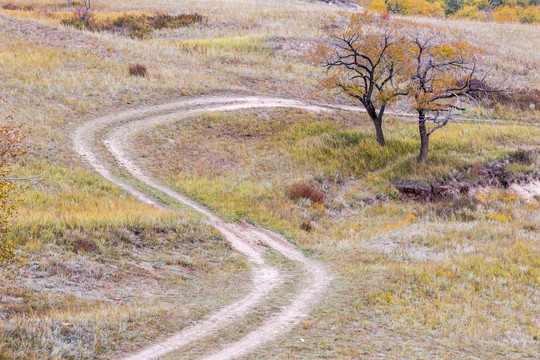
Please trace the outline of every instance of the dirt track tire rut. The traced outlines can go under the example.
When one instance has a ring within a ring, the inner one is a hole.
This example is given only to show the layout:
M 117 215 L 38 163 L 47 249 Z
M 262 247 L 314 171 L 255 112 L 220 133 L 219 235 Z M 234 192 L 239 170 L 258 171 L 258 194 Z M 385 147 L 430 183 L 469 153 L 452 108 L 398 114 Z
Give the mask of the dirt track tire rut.
M 294 100 L 249 96 L 232 97 L 204 97 L 136 109 L 86 122 L 74 132 L 73 141 L 76 152 L 98 173 L 144 203 L 158 207 L 165 207 L 159 200 L 127 182 L 115 174 L 114 169 L 120 168 L 135 179 L 205 216 L 211 224 L 223 234 L 235 250 L 245 255 L 252 264 L 252 290 L 247 296 L 207 317 L 200 322 L 188 327 L 164 340 L 123 358 L 125 360 L 146 360 L 155 359 L 181 349 L 189 344 L 209 336 L 250 313 L 269 293 L 283 282 L 283 277 L 277 269 L 266 263 L 263 256 L 264 246 L 270 247 L 303 267 L 306 277 L 300 285 L 300 290 L 285 306 L 265 320 L 261 325 L 238 340 L 212 353 L 205 354 L 202 359 L 231 359 L 246 355 L 265 343 L 276 339 L 289 331 L 303 318 L 307 316 L 330 282 L 331 277 L 322 265 L 306 257 L 281 235 L 243 223 L 228 223 L 208 209 L 153 179 L 147 172 L 137 166 L 130 156 L 130 138 L 150 127 L 168 123 L 203 112 L 235 110 L 260 107 L 291 107 L 314 111 L 328 111 L 327 107 L 317 106 Z M 108 152 L 108 156 L 99 156 L 98 134 L 104 138 L 103 143 Z

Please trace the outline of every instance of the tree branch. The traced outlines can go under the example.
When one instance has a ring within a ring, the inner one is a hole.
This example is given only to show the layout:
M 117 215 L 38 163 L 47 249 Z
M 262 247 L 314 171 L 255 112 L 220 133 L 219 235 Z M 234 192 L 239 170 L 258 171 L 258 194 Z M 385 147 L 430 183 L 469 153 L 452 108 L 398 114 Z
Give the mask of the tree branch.
M 49 181 L 54 183 L 58 185 L 62 185 L 60 183 L 52 179 L 42 177 L 43 175 L 47 173 L 48 172 L 43 172 L 39 174 L 34 176 L 17 178 L 8 178 L 0 179 L 0 181 L 5 182 L 9 182 L 24 181 L 32 183 L 34 185 L 42 185 L 43 182 Z

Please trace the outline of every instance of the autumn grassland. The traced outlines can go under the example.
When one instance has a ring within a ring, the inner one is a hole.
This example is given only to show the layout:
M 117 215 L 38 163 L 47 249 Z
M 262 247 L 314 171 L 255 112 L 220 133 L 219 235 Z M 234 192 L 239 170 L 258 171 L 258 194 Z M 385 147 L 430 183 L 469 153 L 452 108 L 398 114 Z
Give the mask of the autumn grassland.
M 362 114 L 344 111 L 313 112 L 291 109 L 254 109 L 179 117 L 174 123 L 147 130 L 131 140 L 138 164 L 163 183 L 204 204 L 228 220 L 245 220 L 283 234 L 308 256 L 323 263 L 335 277 L 328 290 L 311 314 L 287 336 L 264 346 L 245 359 L 405 359 L 496 359 L 535 359 L 540 357 L 540 216 L 538 199 L 524 200 L 500 186 L 488 186 L 491 168 L 503 166 L 497 180 L 538 177 L 540 136 L 538 107 L 507 104 L 489 107 L 487 114 L 471 111 L 433 136 L 430 157 L 425 164 L 417 164 L 418 134 L 412 119 L 389 114 L 385 125 L 388 147 L 378 148 L 369 119 Z M 141 38 L 119 30 L 87 31 L 65 24 L 75 8 L 60 0 L 0 1 L 0 5 L 15 4 L 17 9 L 0 9 L 0 119 L 10 116 L 28 132 L 27 153 L 12 166 L 17 177 L 44 173 L 51 181 L 25 187 L 10 236 L 19 246 L 24 266 L 0 284 L 0 359 L 105 359 L 129 352 L 180 329 L 249 292 L 249 264 L 202 217 L 167 199 L 171 209 L 158 209 L 143 204 L 92 172 L 72 149 L 73 131 L 87 120 L 145 105 L 159 104 L 195 96 L 222 94 L 251 94 L 303 99 L 309 102 L 352 104 L 351 100 L 321 85 L 322 70 L 310 61 L 311 50 L 327 30 L 330 17 L 338 22 L 344 8 L 315 1 L 209 0 L 162 1 L 94 1 L 96 19 L 111 22 L 127 14 L 152 16 L 157 12 L 203 15 L 204 20 L 187 26 L 150 30 Z M 538 25 L 400 16 L 408 28 L 421 31 L 425 26 L 478 47 L 497 81 L 507 80 L 513 88 L 540 89 L 540 29 Z M 294 280 L 302 276 L 301 270 L 270 250 L 266 258 L 291 276 L 256 312 L 212 338 L 193 345 L 186 354 L 172 354 L 170 358 L 189 358 L 255 327 L 297 291 Z M 476 195 L 433 201 L 419 201 L 401 198 L 396 183 L 441 184 L 456 180 L 477 186 Z M 292 186 L 305 185 L 322 192 L 322 200 L 291 196 Z M 131 76 L 127 68 L 135 63 L 147 67 L 147 76 Z M 395 111 L 408 111 L 404 104 L 398 103 Z

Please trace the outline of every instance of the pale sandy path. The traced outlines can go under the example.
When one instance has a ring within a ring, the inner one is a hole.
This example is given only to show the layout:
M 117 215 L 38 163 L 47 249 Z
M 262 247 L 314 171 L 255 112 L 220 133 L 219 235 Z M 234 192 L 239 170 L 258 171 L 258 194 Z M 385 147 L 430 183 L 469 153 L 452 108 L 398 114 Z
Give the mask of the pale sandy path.
M 207 217 L 209 222 L 225 235 L 227 239 L 236 250 L 246 255 L 253 265 L 253 289 L 246 297 L 213 314 L 204 320 L 187 328 L 163 341 L 125 358 L 130 360 L 141 359 L 154 359 L 180 349 L 184 346 L 207 336 L 249 314 L 269 292 L 281 283 L 282 277 L 276 269 L 267 264 L 262 256 L 261 245 L 270 247 L 303 266 L 306 274 L 300 290 L 290 303 L 268 319 L 260 326 L 235 343 L 226 346 L 214 354 L 208 354 L 207 359 L 230 359 L 246 354 L 262 344 L 272 340 L 288 331 L 307 315 L 330 281 L 330 276 L 320 264 L 307 258 L 282 236 L 263 229 L 259 229 L 245 223 L 239 224 L 228 223 L 199 204 L 180 194 L 160 184 L 134 164 L 129 157 L 129 139 L 137 133 L 149 127 L 177 120 L 182 117 L 193 115 L 198 112 L 225 111 L 257 107 L 294 107 L 312 111 L 324 111 L 329 109 L 303 103 L 299 101 L 258 97 L 204 97 L 167 104 L 137 109 L 87 122 L 75 131 L 73 138 L 75 150 L 101 175 L 145 203 L 159 207 L 163 207 L 160 201 L 131 185 L 114 174 L 111 170 L 119 165 L 139 181 L 161 192 Z M 97 135 L 104 135 L 106 147 L 117 163 L 107 160 L 107 156 L 99 156 Z

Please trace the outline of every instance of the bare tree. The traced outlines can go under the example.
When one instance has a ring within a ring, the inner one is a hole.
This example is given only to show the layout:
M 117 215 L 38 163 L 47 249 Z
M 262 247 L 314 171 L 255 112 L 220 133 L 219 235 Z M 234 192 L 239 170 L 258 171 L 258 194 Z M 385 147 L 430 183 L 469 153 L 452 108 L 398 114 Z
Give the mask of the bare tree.
M 405 64 L 403 60 L 406 50 L 407 42 L 402 38 L 396 36 L 396 29 L 388 26 L 381 32 L 369 32 L 362 29 L 362 19 L 373 21 L 367 14 L 357 14 L 350 26 L 351 30 L 339 35 L 332 35 L 330 45 L 322 50 L 324 57 L 322 63 L 326 69 L 329 76 L 326 82 L 327 86 L 339 88 L 346 94 L 358 100 L 365 108 L 375 127 L 377 140 L 381 146 L 385 146 L 385 141 L 382 126 L 385 109 L 400 96 L 407 95 L 407 91 L 402 87 L 403 79 L 400 68 Z
M 417 35 L 412 42 L 415 56 L 412 60 L 415 66 L 411 77 L 412 85 L 410 91 L 413 107 L 418 112 L 418 123 L 421 143 L 418 162 L 426 162 L 429 148 L 429 138 L 435 131 L 447 125 L 454 116 L 464 110 L 460 102 L 465 101 L 479 107 L 477 95 L 481 93 L 498 92 L 502 90 L 487 85 L 485 81 L 487 71 L 479 81 L 476 77 L 480 74 L 475 56 L 475 50 L 463 43 L 448 44 L 441 40 L 438 35 L 433 35 L 423 39 Z M 426 124 L 432 123 L 431 128 Z
M 92 4 L 91 0 L 83 0 L 83 7 L 79 8 L 80 9 L 75 10 L 75 17 L 84 24 L 85 28 L 89 26 L 92 20 L 93 15 L 92 10 Z

